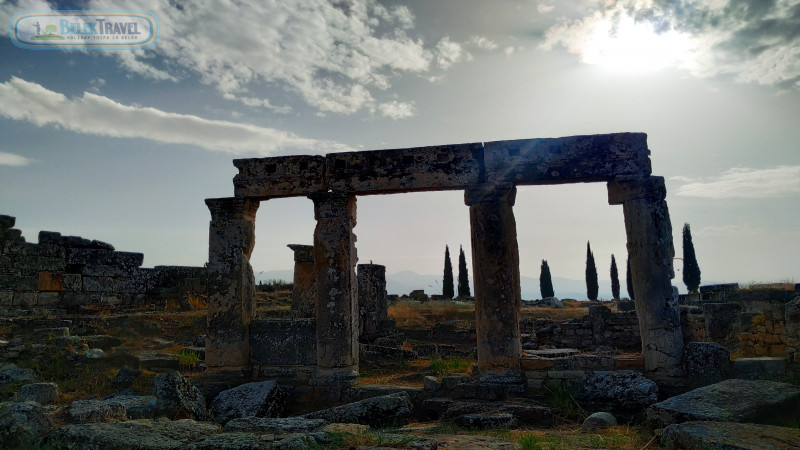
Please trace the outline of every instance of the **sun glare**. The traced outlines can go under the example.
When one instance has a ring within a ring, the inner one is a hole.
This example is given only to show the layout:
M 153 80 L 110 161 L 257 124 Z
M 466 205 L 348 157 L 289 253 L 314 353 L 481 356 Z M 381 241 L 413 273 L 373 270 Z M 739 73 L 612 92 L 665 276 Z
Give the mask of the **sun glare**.
M 597 23 L 591 38 L 587 42 L 582 53 L 582 59 L 586 63 L 600 66 L 607 70 L 622 73 L 646 73 L 656 71 L 667 67 L 686 57 L 689 50 L 689 42 L 688 37 L 672 30 L 662 33 L 656 33 L 651 23 L 645 22 L 636 23 L 630 16 L 622 16 L 614 29 L 612 21 L 604 20 Z

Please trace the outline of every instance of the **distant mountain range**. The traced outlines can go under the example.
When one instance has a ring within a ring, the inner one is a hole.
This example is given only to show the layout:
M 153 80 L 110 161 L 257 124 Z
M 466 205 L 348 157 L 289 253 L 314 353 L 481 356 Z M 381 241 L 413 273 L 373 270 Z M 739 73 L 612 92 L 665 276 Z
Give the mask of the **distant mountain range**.
M 403 295 L 409 293 L 413 290 L 422 289 L 429 295 L 441 294 L 442 275 L 425 275 L 416 273 L 412 271 L 402 271 L 387 275 L 387 290 L 389 294 Z M 586 290 L 585 281 L 556 277 L 552 278 L 555 294 L 560 299 L 568 298 L 580 300 L 586 300 Z M 521 276 L 521 295 L 523 300 L 532 300 L 541 298 L 538 278 Z M 284 280 L 291 282 L 293 278 L 293 270 L 261 271 L 255 274 L 257 281 Z M 599 299 L 611 299 L 610 280 L 599 280 Z M 621 296 L 626 298 L 625 280 L 621 278 Z M 474 294 L 474 286 L 470 287 Z

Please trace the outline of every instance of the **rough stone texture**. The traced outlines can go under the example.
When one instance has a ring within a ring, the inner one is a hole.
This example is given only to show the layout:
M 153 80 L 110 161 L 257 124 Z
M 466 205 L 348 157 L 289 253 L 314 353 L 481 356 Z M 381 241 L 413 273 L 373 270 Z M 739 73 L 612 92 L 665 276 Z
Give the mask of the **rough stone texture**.
M 358 264 L 357 281 L 358 300 L 360 324 L 360 334 L 372 334 L 379 331 L 381 323 L 389 318 L 387 316 L 388 307 L 386 297 L 386 285 L 385 266 L 374 264 Z
M 125 419 L 126 415 L 125 407 L 121 403 L 107 400 L 78 400 L 72 402 L 69 409 L 69 414 L 72 420 L 80 423 L 89 422 L 103 422 L 112 420 Z
M 330 423 L 356 423 L 376 427 L 397 425 L 412 414 L 413 406 L 410 396 L 405 391 L 393 394 L 370 398 L 341 406 L 307 414 L 302 417 L 312 419 L 322 419 Z
M 268 435 L 256 435 L 248 433 L 235 432 L 231 433 L 224 433 L 211 435 L 192 443 L 184 448 L 188 450 L 258 450 L 267 448 L 271 449 L 276 448 L 271 445 L 274 441 L 274 436 Z M 305 446 L 300 448 L 304 449 L 309 447 Z
M 155 394 L 159 411 L 172 417 L 191 418 L 199 420 L 206 420 L 210 418 L 203 394 L 188 380 L 181 376 L 178 372 L 171 371 L 156 377 L 155 384 Z
M 262 365 L 273 366 L 310 366 L 316 364 L 316 319 L 262 319 L 252 321 L 250 328 L 250 359 Z
M 0 386 L 17 382 L 33 382 L 37 381 L 37 377 L 33 369 L 21 368 L 12 363 L 0 365 Z
M 222 392 L 213 400 L 211 409 L 216 420 L 220 423 L 224 424 L 233 419 L 245 417 L 276 417 L 283 412 L 286 395 L 273 379 L 268 381 L 247 383 Z
M 696 420 L 711 421 L 744 422 L 766 424 L 782 424 L 800 420 L 800 386 L 770 381 L 755 381 L 731 379 L 690 391 L 650 406 L 647 410 L 647 420 L 656 427 L 662 427 L 672 424 Z
M 534 402 L 516 401 L 486 401 L 454 400 L 446 398 L 434 398 L 423 401 L 422 409 L 444 420 L 452 420 L 467 414 L 492 413 L 501 412 L 511 414 L 515 422 L 521 425 L 547 427 L 553 425 L 553 414 L 550 408 Z
M 794 428 L 780 427 L 768 425 L 726 422 L 692 421 L 666 427 L 661 438 L 662 445 L 668 450 L 687 449 L 734 450 L 793 448 L 800 448 L 800 430 Z
M 20 402 L 0 409 L 0 448 L 9 449 L 26 449 L 41 448 L 44 437 L 53 429 L 53 423 L 39 403 L 29 402 Z
M 622 371 L 597 372 L 584 378 L 580 385 L 576 400 L 586 409 L 593 411 L 609 411 L 620 414 L 629 415 L 641 413 L 649 406 L 657 402 L 658 398 L 658 387 L 655 382 L 643 376 L 640 372 L 626 370 Z
M 131 368 L 126 365 L 124 365 L 118 372 L 114 379 L 112 381 L 112 385 L 117 389 L 123 389 L 131 386 L 134 382 L 141 374 L 141 370 Z
M 706 342 L 692 342 L 687 344 L 685 349 L 686 371 L 690 381 L 695 385 L 700 386 L 716 383 L 728 378 L 731 370 L 730 351 L 726 348 L 716 343 Z
M 622 204 L 626 229 L 628 253 L 630 260 L 636 306 L 646 370 L 665 376 L 682 376 L 683 340 L 676 292 L 671 285 L 671 280 L 674 276 L 673 264 L 674 252 L 671 223 L 666 202 L 666 191 L 663 177 L 651 177 L 633 180 L 616 180 L 608 183 L 609 204 Z
M 292 302 L 291 309 L 300 313 L 302 317 L 315 317 L 316 293 L 316 280 L 314 266 L 314 259 L 313 246 L 306 245 L 291 244 L 287 246 L 294 252 L 294 273 L 292 293 Z
M 507 413 L 485 413 L 483 414 L 465 414 L 459 417 L 456 421 L 461 425 L 470 428 L 512 428 L 515 424 L 514 416 Z
M 482 145 L 478 143 L 387 150 L 333 153 L 326 156 L 326 169 L 330 190 L 363 194 L 378 194 L 383 193 L 459 189 L 468 184 L 479 182 L 482 165 Z
M 754 358 L 739 358 L 733 361 L 733 377 L 738 379 L 755 380 L 778 380 L 786 376 L 787 370 L 787 363 L 786 358 L 780 357 L 758 357 Z
M 267 433 L 277 434 L 300 433 L 306 433 L 318 430 L 328 423 L 322 419 L 309 419 L 300 417 L 278 418 L 252 417 L 234 418 L 225 424 L 224 429 L 227 432 L 244 432 Z
M 255 308 L 254 277 L 249 261 L 255 242 L 255 215 L 260 202 L 252 200 L 229 198 L 222 199 L 207 199 L 206 203 L 211 213 L 209 244 L 208 318 L 206 363 L 209 367 L 224 366 L 242 366 L 249 363 L 249 326 L 254 316 Z
M 613 134 L 487 142 L 484 149 L 486 169 L 486 181 L 491 182 L 508 182 L 518 184 L 539 184 L 565 182 L 608 181 L 618 176 L 648 176 L 652 173 L 645 133 L 617 133 Z
M 15 223 L 15 217 L 4 215 L 0 215 L 0 229 L 10 229 L 14 227 Z
M 144 370 L 159 371 L 168 370 L 179 370 L 180 362 L 177 355 L 171 354 L 148 352 L 141 352 L 138 356 L 139 362 L 138 367 Z
M 47 440 L 48 447 L 55 449 L 68 449 L 103 450 L 112 448 L 122 450 L 154 450 L 183 448 L 188 443 L 219 432 L 220 428 L 215 424 L 199 422 L 184 419 L 175 421 L 145 420 L 135 420 L 123 422 L 70 425 L 59 428 L 53 431 Z
M 465 202 L 469 207 L 471 231 L 472 259 L 474 273 L 476 330 L 478 347 L 477 368 L 483 376 L 519 374 L 521 350 L 519 321 L 521 304 L 519 258 L 513 207 L 515 200 L 516 188 L 509 184 L 499 185 L 471 185 L 465 192 Z
M 316 300 L 317 366 L 324 371 L 351 373 L 358 371 L 358 307 L 357 303 L 355 266 L 357 261 L 356 240 L 353 230 L 356 224 L 356 199 L 354 195 L 332 192 L 315 194 L 309 197 L 314 201 L 315 218 L 317 222 L 314 234 L 314 259 L 315 263 L 317 296 Z
M 594 412 L 584 420 L 581 427 L 581 431 L 584 433 L 599 429 L 605 429 L 613 427 L 617 425 L 617 420 L 613 415 L 607 412 Z
M 33 383 L 22 386 L 17 393 L 17 400 L 20 402 L 32 401 L 43 405 L 52 402 L 58 395 L 59 389 L 57 383 Z
M 117 395 L 105 400 L 106 402 L 113 402 L 122 405 L 125 409 L 125 414 L 128 419 L 148 419 L 153 418 L 159 413 L 158 404 L 158 399 L 154 396 Z
M 316 192 L 329 190 L 325 179 L 325 157 L 299 155 L 267 158 L 237 159 L 232 162 L 239 170 L 233 181 L 235 196 L 259 199 L 265 199 L 289 196 L 302 196 Z

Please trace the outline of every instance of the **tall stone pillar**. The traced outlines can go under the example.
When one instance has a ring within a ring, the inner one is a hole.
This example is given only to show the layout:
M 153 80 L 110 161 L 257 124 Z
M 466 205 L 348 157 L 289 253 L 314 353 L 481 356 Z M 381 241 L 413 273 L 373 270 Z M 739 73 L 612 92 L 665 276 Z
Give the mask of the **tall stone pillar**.
M 380 330 L 381 322 L 387 320 L 386 276 L 385 271 L 385 266 L 374 264 L 359 264 L 357 274 L 358 280 L 357 284 L 359 312 L 360 318 L 360 334 L 373 334 Z
M 674 252 L 671 223 L 667 206 L 665 185 L 662 176 L 627 180 L 618 179 L 608 183 L 609 204 L 622 204 L 626 229 L 628 254 L 630 261 L 636 309 L 638 317 L 646 370 L 658 375 L 669 376 L 679 376 L 683 374 L 681 364 L 683 345 L 677 297 L 670 282 L 674 275 L 673 264 Z
M 485 377 L 520 375 L 521 342 L 519 325 L 521 301 L 518 246 L 513 206 L 515 202 L 516 189 L 511 183 L 493 184 L 486 183 L 468 186 L 465 192 L 465 202 L 469 207 L 471 231 L 472 259 L 474 274 L 477 343 L 478 358 L 477 365 L 481 375 Z
M 316 276 L 316 290 L 317 382 L 322 383 L 344 383 L 353 381 L 357 378 L 358 362 L 358 336 L 359 332 L 355 266 L 357 261 L 356 240 L 353 230 L 356 224 L 356 197 L 351 194 L 335 192 L 325 192 L 309 195 L 314 203 L 315 217 L 317 223 L 314 234 L 314 260 Z
M 294 252 L 294 272 L 291 310 L 299 312 L 302 317 L 314 317 L 315 312 L 316 298 L 313 246 L 308 245 L 291 244 L 287 246 Z
M 211 214 L 209 239 L 208 286 L 209 300 L 207 320 L 206 362 L 209 367 L 234 366 L 243 366 L 249 364 L 249 326 L 255 314 L 255 289 L 253 272 L 249 262 L 255 242 L 255 217 L 259 205 L 259 201 L 240 198 L 205 199 Z

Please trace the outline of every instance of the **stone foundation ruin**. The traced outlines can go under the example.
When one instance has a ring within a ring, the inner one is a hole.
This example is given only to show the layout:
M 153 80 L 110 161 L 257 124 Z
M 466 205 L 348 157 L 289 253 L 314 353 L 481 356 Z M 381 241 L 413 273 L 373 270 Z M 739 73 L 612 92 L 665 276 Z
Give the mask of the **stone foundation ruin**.
M 470 218 L 477 343 L 477 370 L 484 379 L 519 380 L 523 374 L 520 323 L 520 287 L 519 260 L 514 213 L 516 186 L 584 182 L 607 182 L 610 204 L 623 206 L 645 372 L 659 376 L 682 376 L 683 339 L 676 292 L 672 287 L 674 250 L 664 180 L 651 174 L 650 154 L 644 133 L 620 133 L 616 134 L 488 142 L 389 150 L 336 153 L 323 156 L 295 156 L 233 160 L 240 173 L 234 177 L 234 197 L 205 200 L 211 214 L 209 246 L 209 295 L 207 365 L 220 371 L 248 367 L 254 355 L 263 354 L 263 323 L 254 322 L 253 274 L 249 262 L 255 239 L 255 215 L 260 202 L 275 198 L 305 196 L 313 202 L 316 224 L 312 248 L 295 248 L 295 261 L 307 274 L 313 259 L 314 288 L 305 290 L 305 296 L 314 293 L 313 321 L 305 324 L 304 341 L 310 348 L 310 327 L 314 326 L 314 364 L 305 366 L 313 384 L 349 384 L 358 375 L 358 329 L 371 326 L 381 318 L 364 316 L 359 311 L 355 237 L 357 196 L 425 191 L 464 190 Z M 294 302 L 304 303 L 300 293 Z M 308 352 L 300 359 L 309 363 Z

